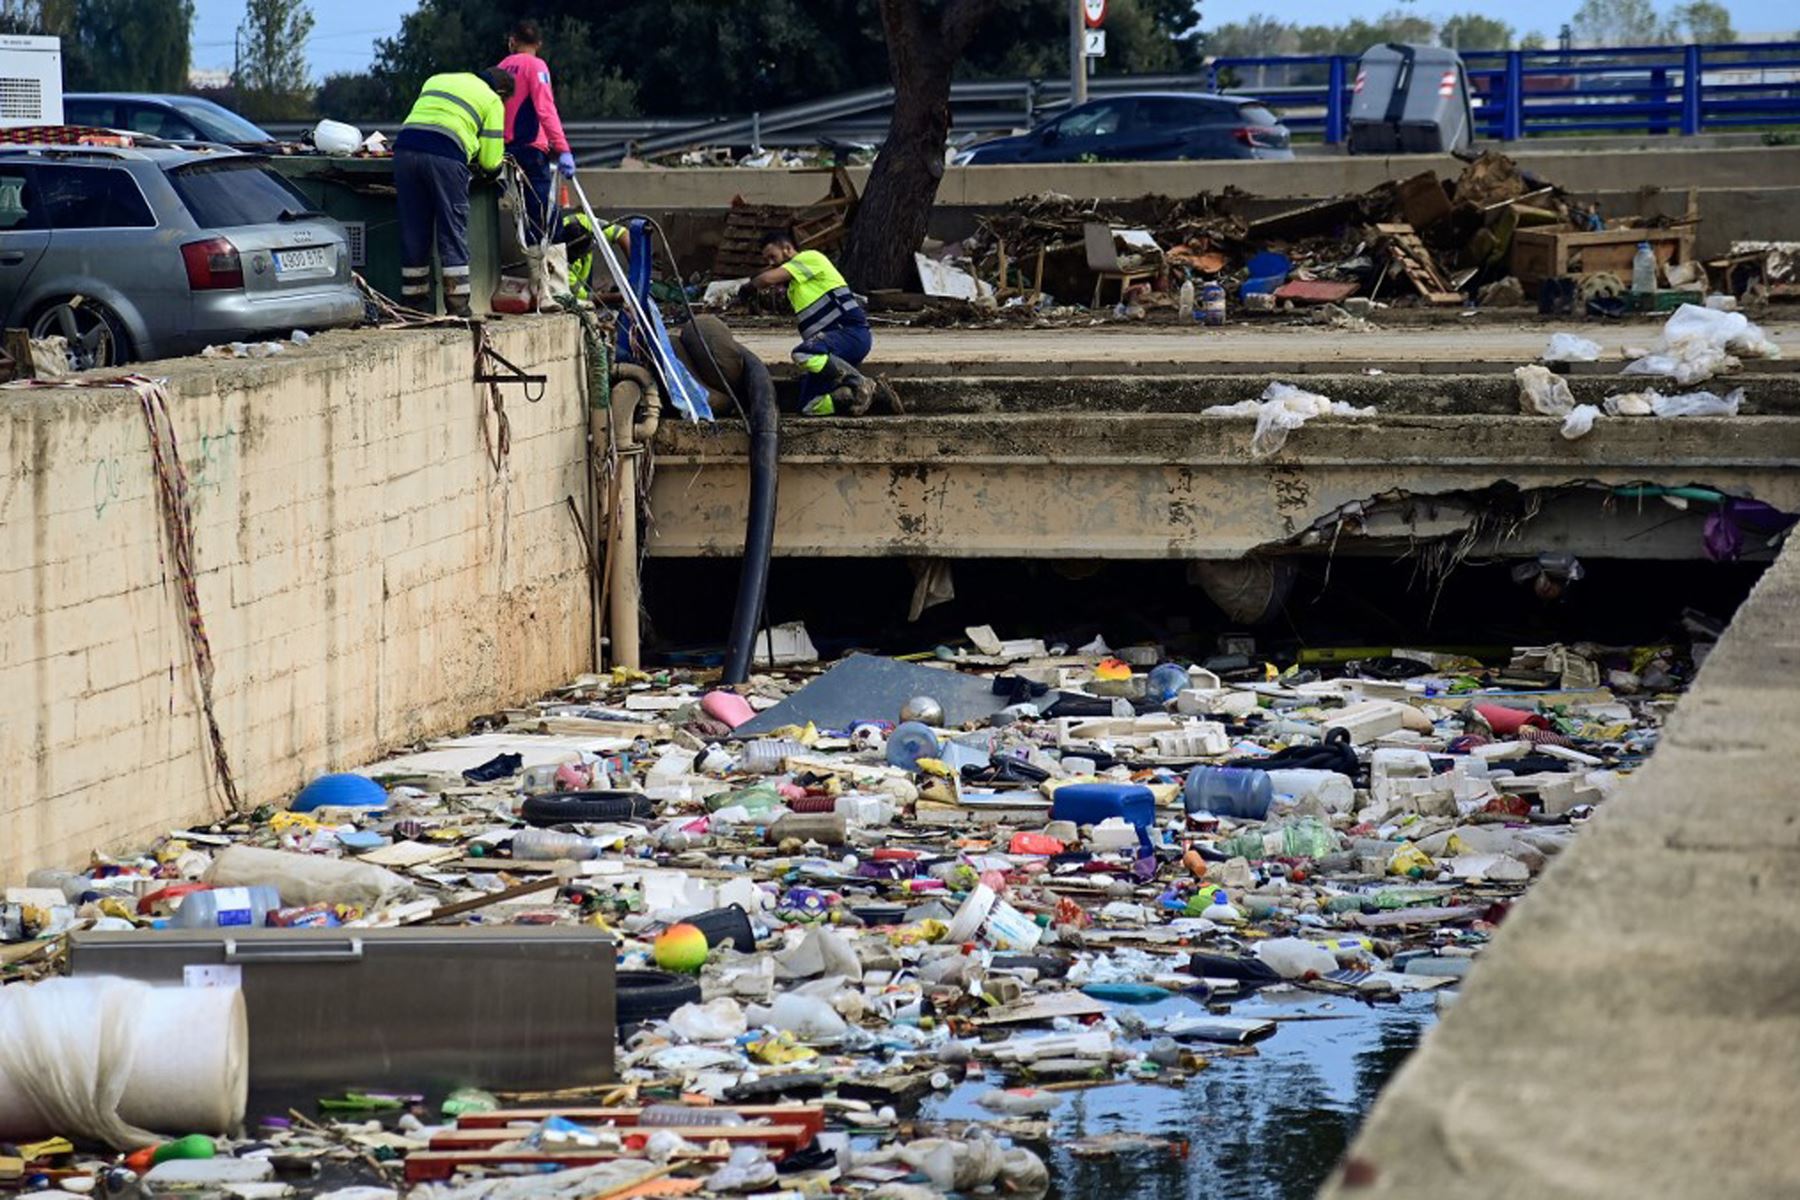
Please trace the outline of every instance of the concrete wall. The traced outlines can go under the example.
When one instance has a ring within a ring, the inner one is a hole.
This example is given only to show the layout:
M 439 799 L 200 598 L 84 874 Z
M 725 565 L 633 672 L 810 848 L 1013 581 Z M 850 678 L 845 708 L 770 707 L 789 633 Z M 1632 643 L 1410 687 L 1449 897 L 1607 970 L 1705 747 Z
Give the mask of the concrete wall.
M 461 727 L 472 717 L 564 681 L 592 664 L 589 582 L 564 496 L 585 500 L 585 418 L 577 327 L 572 318 L 539 318 L 491 327 L 498 352 L 551 378 L 540 404 L 504 390 L 512 451 L 499 473 L 487 460 L 469 335 L 461 330 L 338 333 L 271 360 L 188 360 L 145 367 L 169 378 L 170 403 L 193 500 L 199 598 L 216 663 L 215 706 L 242 799 L 249 805 L 284 799 L 315 773 L 358 765 L 388 748 Z M 91 851 L 130 846 L 219 810 L 178 592 L 164 574 L 162 533 L 145 421 L 131 390 L 0 389 L 0 881 L 17 882 L 34 866 L 84 863 Z
M 1233 186 L 1257 196 L 1319 198 L 1366 190 L 1382 182 L 1433 170 L 1450 178 L 1460 173 L 1463 163 L 1448 155 L 1300 158 L 1293 161 L 1065 164 L 947 168 L 937 199 L 939 206 L 989 206 L 1051 190 L 1083 198 L 1124 199 L 1154 194 L 1181 196 Z M 1682 149 L 1593 152 L 1520 148 L 1514 155 L 1521 166 L 1571 191 L 1800 186 L 1800 147 L 1760 147 L 1743 149 Z M 664 169 L 600 169 L 583 172 L 582 183 L 596 204 L 607 212 L 662 212 L 685 209 L 725 209 L 740 195 L 747 203 L 799 205 L 817 201 L 829 187 L 829 176 L 820 172 L 724 168 Z M 850 171 L 859 189 L 866 185 L 868 168 Z

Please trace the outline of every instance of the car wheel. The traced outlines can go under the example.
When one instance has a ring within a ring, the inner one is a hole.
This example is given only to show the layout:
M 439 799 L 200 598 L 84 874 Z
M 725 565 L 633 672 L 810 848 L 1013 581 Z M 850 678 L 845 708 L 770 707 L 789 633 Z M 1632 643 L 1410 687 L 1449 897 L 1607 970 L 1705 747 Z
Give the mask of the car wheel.
M 615 1023 L 621 1025 L 666 1018 L 682 1005 L 700 1002 L 702 992 L 697 981 L 667 972 L 650 970 L 624 970 L 615 973 Z
M 103 304 L 90 298 L 78 295 L 40 308 L 29 334 L 36 339 L 59 336 L 66 340 L 68 365 L 73 372 L 117 366 L 130 358 L 129 340 L 118 317 Z

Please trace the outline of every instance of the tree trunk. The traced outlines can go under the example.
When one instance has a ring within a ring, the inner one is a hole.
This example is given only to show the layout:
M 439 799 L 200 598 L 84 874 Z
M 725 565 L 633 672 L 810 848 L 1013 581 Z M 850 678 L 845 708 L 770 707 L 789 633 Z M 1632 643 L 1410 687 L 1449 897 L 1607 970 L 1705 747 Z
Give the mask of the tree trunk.
M 895 91 L 894 111 L 888 135 L 862 194 L 841 266 L 850 284 L 860 290 L 905 287 L 912 276 L 912 257 L 927 233 L 931 210 L 941 181 L 950 119 L 950 89 L 955 63 L 997 0 L 949 0 L 938 23 L 924 18 L 920 0 L 881 0 L 880 6 Z

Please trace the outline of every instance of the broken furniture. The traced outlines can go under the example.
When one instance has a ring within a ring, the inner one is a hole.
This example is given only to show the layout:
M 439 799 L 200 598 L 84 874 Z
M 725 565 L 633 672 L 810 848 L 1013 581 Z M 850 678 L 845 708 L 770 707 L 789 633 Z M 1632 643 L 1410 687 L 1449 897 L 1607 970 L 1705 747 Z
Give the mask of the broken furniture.
M 1511 270 L 1530 294 L 1544 279 L 1610 273 L 1629 280 L 1638 243 L 1649 242 L 1661 268 L 1692 261 L 1696 230 L 1690 225 L 1676 225 L 1661 229 L 1633 228 L 1581 232 L 1570 228 L 1518 228 L 1512 236 Z
M 1153 280 L 1157 273 L 1156 266 L 1145 266 L 1145 260 L 1136 255 L 1130 256 L 1130 264 L 1120 258 L 1118 247 L 1118 232 L 1108 225 L 1089 223 L 1084 226 L 1084 240 L 1088 267 L 1096 276 L 1091 307 L 1098 308 L 1106 285 L 1111 281 L 1118 284 L 1119 303 L 1123 303 L 1127 291 L 1138 283 Z M 1149 245 L 1136 247 L 1146 253 L 1153 253 L 1160 259 L 1154 240 L 1143 234 Z
M 1413 226 L 1409 224 L 1378 224 L 1373 227 L 1392 261 L 1422 297 L 1433 304 L 1461 304 L 1464 298 L 1442 274 L 1434 258 L 1423 244 Z
M 791 229 L 797 249 L 830 252 L 842 244 L 859 199 L 855 185 L 844 167 L 830 168 L 831 183 L 825 196 L 813 204 L 800 207 L 777 205 L 754 205 L 735 200 L 726 217 L 725 229 L 712 265 L 714 279 L 737 279 L 763 271 L 761 238 L 772 230 Z

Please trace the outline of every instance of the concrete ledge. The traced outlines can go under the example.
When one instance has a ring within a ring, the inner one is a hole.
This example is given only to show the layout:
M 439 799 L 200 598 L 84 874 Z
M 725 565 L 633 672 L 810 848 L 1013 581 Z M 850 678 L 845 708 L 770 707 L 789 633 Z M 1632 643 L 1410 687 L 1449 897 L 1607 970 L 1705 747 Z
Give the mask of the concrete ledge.
M 1328 1200 L 1425 1200 L 1448 1196 L 1543 1200 L 1647 1197 L 1765 1198 L 1800 1194 L 1800 1142 L 1793 1137 L 1800 1049 L 1800 811 L 1795 785 L 1794 734 L 1800 715 L 1800 548 L 1791 543 L 1744 604 L 1675 714 L 1648 768 L 1630 780 L 1513 914 L 1473 973 L 1462 998 L 1385 1091 L 1349 1155 L 1355 1170 L 1323 1189 Z

